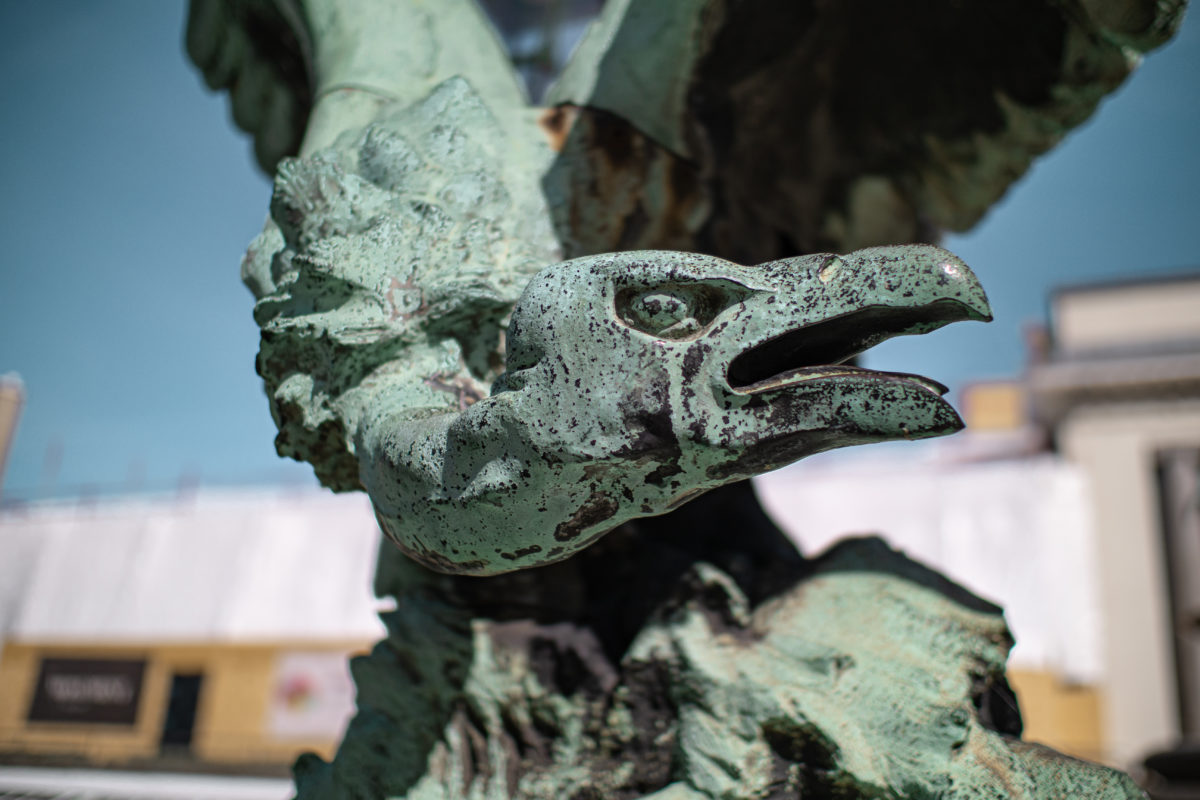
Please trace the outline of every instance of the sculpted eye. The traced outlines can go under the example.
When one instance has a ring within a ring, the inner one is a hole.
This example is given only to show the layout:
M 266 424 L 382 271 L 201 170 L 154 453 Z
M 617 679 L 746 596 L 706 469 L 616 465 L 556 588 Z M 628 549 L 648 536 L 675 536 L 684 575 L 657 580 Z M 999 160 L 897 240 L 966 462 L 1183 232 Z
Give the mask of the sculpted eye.
M 649 291 L 635 295 L 626 308 L 626 321 L 633 326 L 649 333 L 664 334 L 674 331 L 685 335 L 693 333 L 700 328 L 700 322 L 696 320 L 687 298 L 682 292 L 662 291 Z
M 650 287 L 623 287 L 616 291 L 616 310 L 619 317 L 629 327 L 660 338 L 676 340 L 690 338 L 706 328 L 718 314 L 733 304 L 742 301 L 749 292 L 736 284 L 723 282 L 666 283 Z

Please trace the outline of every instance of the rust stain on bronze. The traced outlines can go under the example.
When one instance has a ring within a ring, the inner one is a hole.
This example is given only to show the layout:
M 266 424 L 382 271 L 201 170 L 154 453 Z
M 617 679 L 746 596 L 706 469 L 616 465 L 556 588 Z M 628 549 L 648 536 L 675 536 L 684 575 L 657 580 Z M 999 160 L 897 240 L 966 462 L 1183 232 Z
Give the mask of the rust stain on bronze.
M 411 276 L 403 283 L 393 276 L 390 280 L 389 286 L 384 296 L 388 304 L 390 321 L 402 320 L 406 321 L 426 314 L 428 310 L 428 305 L 425 299 L 424 292 L 420 286 L 416 284 Z M 417 308 L 410 312 L 403 312 L 397 297 L 397 292 L 406 293 L 416 292 L 420 300 Z
M 579 112 L 579 107 L 567 104 L 547 109 L 540 115 L 538 121 L 539 125 L 546 134 L 551 148 L 556 152 L 562 152 L 568 135 L 573 127 Z
M 423 383 L 437 390 L 450 393 L 455 396 L 459 410 L 464 410 L 483 398 L 478 389 L 466 379 L 452 374 L 439 373 L 423 379 Z

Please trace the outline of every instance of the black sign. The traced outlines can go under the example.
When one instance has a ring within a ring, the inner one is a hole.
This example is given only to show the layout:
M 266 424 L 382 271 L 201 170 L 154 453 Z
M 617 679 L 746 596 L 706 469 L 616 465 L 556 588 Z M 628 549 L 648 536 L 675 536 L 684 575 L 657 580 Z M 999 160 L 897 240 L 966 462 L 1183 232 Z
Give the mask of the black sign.
M 136 721 L 145 663 L 140 660 L 72 659 L 47 658 L 42 660 L 37 686 L 27 719 L 32 722 L 53 722 L 133 725 Z

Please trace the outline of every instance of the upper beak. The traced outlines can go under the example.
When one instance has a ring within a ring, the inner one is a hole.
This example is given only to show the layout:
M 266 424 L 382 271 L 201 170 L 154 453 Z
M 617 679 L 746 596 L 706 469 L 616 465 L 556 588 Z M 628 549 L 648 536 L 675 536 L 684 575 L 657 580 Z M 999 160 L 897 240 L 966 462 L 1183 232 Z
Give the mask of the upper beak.
M 991 321 L 991 311 L 984 292 L 973 272 L 958 258 L 939 247 L 907 246 L 862 249 L 846 256 L 812 256 L 773 262 L 755 268 L 768 288 L 746 301 L 747 321 L 740 338 L 743 349 L 730 360 L 725 373 L 730 391 L 755 393 L 790 372 L 808 368 L 841 364 L 859 353 L 893 336 L 925 333 L 959 320 Z

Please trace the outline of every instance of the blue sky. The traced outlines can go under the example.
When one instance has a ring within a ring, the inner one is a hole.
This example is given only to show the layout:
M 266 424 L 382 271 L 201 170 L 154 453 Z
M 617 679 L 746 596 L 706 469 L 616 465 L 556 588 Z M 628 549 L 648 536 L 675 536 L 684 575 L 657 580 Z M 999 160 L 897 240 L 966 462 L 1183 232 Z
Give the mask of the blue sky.
M 208 93 L 181 51 L 184 4 L 146 0 L 0 4 L 0 105 L 4 110 L 0 155 L 0 237 L 0 372 L 16 371 L 26 383 L 27 403 L 5 477 L 4 494 L 11 498 L 169 489 L 184 484 L 311 483 L 309 468 L 277 458 L 272 445 L 274 430 L 253 364 L 258 341 L 250 296 L 237 279 L 240 255 L 265 218 L 271 186 L 255 169 L 248 141 L 233 129 L 224 97 Z M 1058 285 L 1200 266 L 1200 23 L 1189 19 L 1175 42 L 1149 57 L 1141 70 L 1059 149 L 1040 161 L 972 233 L 945 242 L 977 270 L 992 298 L 996 323 L 956 325 L 926 337 L 888 343 L 872 352 L 868 366 L 924 373 L 948 383 L 1013 374 L 1022 366 L 1021 326 L 1043 317 L 1047 293 Z

